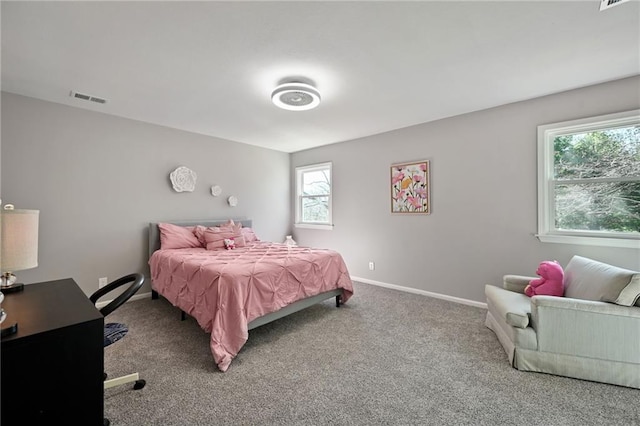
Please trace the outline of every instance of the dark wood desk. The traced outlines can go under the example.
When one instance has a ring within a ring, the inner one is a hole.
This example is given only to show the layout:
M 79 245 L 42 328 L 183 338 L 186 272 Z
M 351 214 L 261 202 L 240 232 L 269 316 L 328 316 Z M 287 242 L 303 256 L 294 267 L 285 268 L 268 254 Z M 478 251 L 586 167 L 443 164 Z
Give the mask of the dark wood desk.
M 104 362 L 103 341 L 104 318 L 72 278 L 54 281 L 25 285 L 24 291 L 5 295 L 2 307 L 8 313 L 2 327 L 18 322 L 18 333 L 3 338 L 0 344 L 1 426 L 53 424 L 78 425 L 103 425 L 104 398 L 103 381 Z

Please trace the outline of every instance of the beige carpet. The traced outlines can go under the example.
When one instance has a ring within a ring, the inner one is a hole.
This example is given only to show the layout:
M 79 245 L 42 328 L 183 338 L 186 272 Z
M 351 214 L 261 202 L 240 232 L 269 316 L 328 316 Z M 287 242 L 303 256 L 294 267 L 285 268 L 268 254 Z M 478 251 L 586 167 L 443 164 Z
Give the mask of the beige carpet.
M 105 391 L 105 414 L 114 425 L 498 425 L 640 425 L 640 390 L 534 373 L 525 373 L 512 369 L 494 334 L 483 325 L 486 310 L 354 282 L 355 295 L 344 307 L 336 308 L 332 300 L 251 331 L 248 341 L 225 374 L 217 370 L 209 349 L 209 338 L 191 317 L 181 322 L 179 311 L 163 299 L 129 302 L 108 317 L 107 322 L 125 322 L 131 330 L 125 338 L 105 349 L 105 368 L 111 377 L 138 371 L 147 382 L 145 389 L 136 391 L 125 385 Z

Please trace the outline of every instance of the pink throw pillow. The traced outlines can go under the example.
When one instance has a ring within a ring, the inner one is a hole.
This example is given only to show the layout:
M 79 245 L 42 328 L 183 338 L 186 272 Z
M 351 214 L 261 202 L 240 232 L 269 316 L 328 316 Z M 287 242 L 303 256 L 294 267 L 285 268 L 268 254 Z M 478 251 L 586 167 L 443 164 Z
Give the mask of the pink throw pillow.
M 193 232 L 196 237 L 199 241 L 202 247 L 206 247 L 206 242 L 204 236 L 204 234 L 207 228 L 206 227 L 201 225 L 198 225 L 194 227 Z
M 233 239 L 236 248 L 245 246 L 245 239 L 239 231 L 236 232 L 232 227 L 210 227 L 205 230 L 204 235 L 207 250 L 212 250 L 225 249 L 224 239 Z
M 245 242 L 248 243 L 256 241 L 260 241 L 252 228 L 241 228 L 241 233 L 244 237 L 245 238 Z
M 161 249 L 199 248 L 203 246 L 193 232 L 194 228 L 192 227 L 184 227 L 166 223 L 159 223 L 158 226 L 160 230 L 160 235 Z
M 241 223 L 236 223 L 232 220 L 230 218 L 227 222 L 222 224 L 218 225 L 219 228 L 230 229 L 231 229 L 235 232 L 240 232 L 242 225 Z

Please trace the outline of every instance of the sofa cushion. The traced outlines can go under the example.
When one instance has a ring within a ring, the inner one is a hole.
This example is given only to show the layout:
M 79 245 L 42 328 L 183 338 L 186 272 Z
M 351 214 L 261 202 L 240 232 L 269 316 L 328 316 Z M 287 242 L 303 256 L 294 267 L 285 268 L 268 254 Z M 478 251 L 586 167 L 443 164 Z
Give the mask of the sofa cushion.
M 565 269 L 564 283 L 565 287 L 565 297 L 588 300 L 611 302 L 626 306 L 632 306 L 640 294 L 640 273 L 579 256 L 574 256 Z
M 527 296 L 523 294 L 510 291 L 496 286 L 485 285 L 485 293 L 488 305 L 492 306 L 496 315 L 503 319 L 511 326 L 521 328 L 528 328 L 531 311 L 531 299 Z
M 631 306 L 635 304 L 636 306 L 640 306 L 640 273 L 635 273 L 632 277 L 629 283 L 620 293 L 618 297 L 614 302 L 619 305 L 627 306 Z

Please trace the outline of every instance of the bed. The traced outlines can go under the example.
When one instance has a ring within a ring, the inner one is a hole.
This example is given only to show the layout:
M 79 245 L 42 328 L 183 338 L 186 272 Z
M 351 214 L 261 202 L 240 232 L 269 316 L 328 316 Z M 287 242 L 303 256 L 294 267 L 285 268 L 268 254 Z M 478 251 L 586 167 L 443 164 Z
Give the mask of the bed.
M 234 225 L 237 232 L 252 231 L 252 221 L 247 219 L 156 222 L 149 223 L 149 259 L 152 293 L 154 299 L 160 295 L 187 314 L 193 317 L 204 331 L 210 334 L 210 347 L 215 363 L 220 371 L 227 371 L 233 359 L 248 339 L 247 331 L 334 297 L 338 307 L 353 295 L 353 286 L 342 256 L 334 250 L 301 247 L 290 247 L 284 244 L 261 241 L 247 241 L 232 249 L 197 246 L 187 234 L 189 244 L 166 245 L 161 248 L 161 225 L 165 238 L 167 226 L 188 234 L 184 228 L 198 235 L 198 230 L 219 231 L 219 227 Z M 205 245 L 201 232 L 197 238 Z

